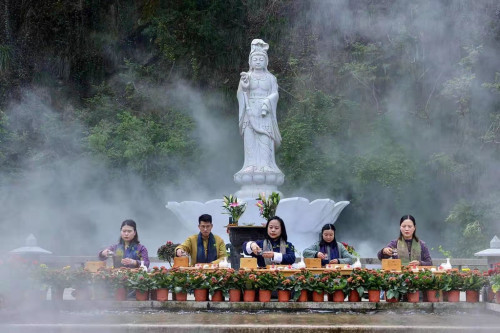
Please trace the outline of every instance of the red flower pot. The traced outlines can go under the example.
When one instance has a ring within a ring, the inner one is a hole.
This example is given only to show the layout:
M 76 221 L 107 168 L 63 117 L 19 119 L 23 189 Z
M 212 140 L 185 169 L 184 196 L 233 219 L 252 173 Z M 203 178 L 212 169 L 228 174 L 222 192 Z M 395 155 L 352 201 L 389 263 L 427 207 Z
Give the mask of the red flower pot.
M 207 301 L 208 299 L 208 289 L 195 289 L 194 291 L 194 295 L 195 301 L 201 302 L 202 301 Z
M 126 288 L 122 287 L 115 289 L 114 299 L 117 301 L 125 301 L 127 298 L 127 292 Z
M 359 293 L 355 290 L 350 290 L 348 298 L 349 302 L 359 302 L 361 301 Z
M 499 304 L 500 304 L 500 291 L 497 291 L 495 294 L 496 299 L 496 303 Z
M 278 290 L 278 302 L 289 302 L 291 295 L 291 291 L 287 290 Z
M 466 302 L 470 302 L 473 303 L 479 302 L 479 291 L 475 290 L 466 290 Z
M 394 303 L 399 302 L 398 298 L 394 297 L 390 298 L 386 298 L 386 302 L 390 303 Z
M 300 293 L 299 298 L 298 296 L 297 302 L 306 302 L 308 299 L 308 295 L 307 290 L 301 290 Z
M 344 302 L 345 296 L 342 290 L 336 290 L 333 294 L 333 302 Z
M 271 296 L 271 291 L 269 290 L 259 290 L 259 301 L 262 302 L 270 302 Z
M 313 291 L 312 294 L 312 298 L 313 302 L 323 302 L 324 300 L 324 294 L 323 292 L 319 292 Z
M 136 300 L 139 301 L 145 301 L 149 300 L 149 291 L 138 291 L 137 289 L 136 294 Z
M 254 290 L 244 290 L 243 298 L 244 302 L 254 302 L 255 300 L 256 291 Z
M 440 302 L 440 298 L 442 297 L 442 294 L 440 290 L 426 290 L 427 300 L 429 302 Z
M 218 291 L 215 291 L 211 298 L 211 301 L 214 302 L 222 302 L 224 301 L 224 297 L 222 291 L 220 290 L 216 290 Z
M 376 302 L 376 303 L 380 302 L 380 290 L 368 290 L 369 303 L 370 302 Z
M 168 300 L 168 296 L 169 290 L 165 288 L 159 288 L 161 289 L 157 289 L 156 294 L 157 301 L 163 302 Z
M 451 290 L 447 292 L 447 301 L 450 302 L 459 302 L 460 300 L 460 291 L 458 290 Z
M 187 293 L 175 293 L 175 300 L 178 301 L 187 301 Z
M 229 292 L 229 302 L 239 302 L 241 299 L 241 290 L 237 289 L 230 289 Z
M 408 293 L 407 294 L 407 298 L 408 302 L 413 303 L 418 303 L 419 301 L 419 296 L 420 296 L 418 291 L 414 291 L 416 292 Z

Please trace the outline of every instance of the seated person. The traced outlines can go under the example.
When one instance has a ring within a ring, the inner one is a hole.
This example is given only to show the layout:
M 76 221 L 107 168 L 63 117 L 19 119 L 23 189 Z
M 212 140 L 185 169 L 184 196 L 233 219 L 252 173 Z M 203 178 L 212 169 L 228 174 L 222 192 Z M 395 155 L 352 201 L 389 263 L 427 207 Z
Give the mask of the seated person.
M 120 267 L 122 266 L 130 268 L 135 268 L 140 267 L 141 261 L 143 261 L 145 266 L 149 267 L 150 263 L 146 247 L 140 244 L 135 221 L 131 220 L 124 220 L 121 225 L 121 236 L 118 244 L 112 245 L 101 251 L 98 254 L 100 260 L 105 260 L 109 255 L 113 255 L 113 260 L 115 267 Z
M 401 259 L 402 265 L 428 266 L 432 266 L 432 260 L 428 249 L 424 242 L 417 237 L 415 232 L 416 230 L 416 225 L 415 218 L 410 215 L 405 215 L 400 220 L 400 237 L 392 241 L 385 247 L 378 252 L 378 256 L 379 260 L 391 258 L 396 259 Z
M 322 266 L 329 264 L 352 264 L 355 257 L 348 252 L 342 243 L 336 241 L 336 227 L 332 224 L 325 224 L 322 228 L 320 235 L 320 240 L 304 250 L 303 255 L 304 258 L 320 258 Z
M 267 265 L 276 264 L 290 265 L 295 263 L 295 250 L 293 245 L 289 242 L 287 242 L 287 235 L 285 225 L 282 219 L 278 216 L 274 216 L 269 219 L 266 225 L 267 234 L 264 240 L 250 241 L 243 243 L 243 249 L 245 254 L 250 255 L 257 258 L 258 267 L 266 267 Z
M 212 216 L 208 214 L 204 214 L 199 217 L 199 223 L 198 227 L 200 232 L 187 238 L 182 244 L 176 247 L 175 252 L 177 257 L 185 256 L 189 255 L 191 259 L 191 265 L 194 265 L 198 263 L 216 264 L 226 257 L 226 248 L 225 243 L 221 237 L 212 234 L 211 231 L 213 227 L 212 220 Z

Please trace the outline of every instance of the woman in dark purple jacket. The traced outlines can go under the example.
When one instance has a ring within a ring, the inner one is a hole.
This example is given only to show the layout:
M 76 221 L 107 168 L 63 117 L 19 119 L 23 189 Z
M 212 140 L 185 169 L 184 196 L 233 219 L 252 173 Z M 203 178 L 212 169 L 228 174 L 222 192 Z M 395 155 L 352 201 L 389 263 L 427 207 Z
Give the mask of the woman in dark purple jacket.
M 418 238 L 415 232 L 416 230 L 416 225 L 415 218 L 410 215 L 404 215 L 400 220 L 400 235 L 398 239 L 392 241 L 385 247 L 378 252 L 378 256 L 379 260 L 391 258 L 396 259 L 401 259 L 403 265 L 432 266 L 432 260 L 428 249 L 424 242 Z
M 130 220 L 123 221 L 120 229 L 121 231 L 121 236 L 118 244 L 112 245 L 98 253 L 100 260 L 105 260 L 109 255 L 113 256 L 115 266 L 121 265 L 126 267 L 133 268 L 139 267 L 142 260 L 147 268 L 150 263 L 146 247 L 140 244 L 135 221 Z

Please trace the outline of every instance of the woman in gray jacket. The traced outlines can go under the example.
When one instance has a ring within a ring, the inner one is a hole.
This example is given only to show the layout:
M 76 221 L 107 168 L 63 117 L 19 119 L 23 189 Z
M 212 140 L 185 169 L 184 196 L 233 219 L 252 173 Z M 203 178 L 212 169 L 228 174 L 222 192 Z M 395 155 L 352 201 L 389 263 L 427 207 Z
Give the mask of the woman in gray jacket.
M 336 241 L 335 232 L 335 226 L 332 224 L 325 224 L 322 228 L 319 241 L 304 250 L 303 255 L 304 258 L 320 258 L 323 267 L 327 264 L 352 264 L 355 258 L 353 255 L 351 255 L 341 243 Z

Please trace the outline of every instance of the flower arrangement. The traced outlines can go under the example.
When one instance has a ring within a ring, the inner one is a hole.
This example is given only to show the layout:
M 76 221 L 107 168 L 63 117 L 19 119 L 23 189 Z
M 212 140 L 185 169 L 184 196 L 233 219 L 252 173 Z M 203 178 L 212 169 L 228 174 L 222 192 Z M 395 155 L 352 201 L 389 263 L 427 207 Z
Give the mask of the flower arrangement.
M 258 278 L 256 272 L 252 270 L 247 272 L 243 271 L 240 270 L 240 277 L 243 281 L 243 289 L 246 290 L 252 290 L 257 289 L 257 282 Z
M 223 207 L 225 211 L 224 214 L 228 214 L 231 215 L 232 221 L 232 223 L 237 225 L 240 218 L 243 214 L 245 211 L 247 203 L 241 201 L 236 197 L 231 194 L 231 195 L 228 196 L 224 196 L 223 201 Z
M 73 276 L 71 280 L 72 280 L 72 287 L 78 288 L 79 289 L 83 288 L 88 287 L 92 284 L 93 280 L 93 277 L 91 272 L 85 269 L 79 269 L 72 272 Z
M 208 274 L 209 290 L 210 295 L 214 295 L 215 291 L 222 291 L 223 295 L 227 297 L 229 292 L 230 286 L 229 282 L 232 277 L 234 272 L 228 272 L 228 270 L 218 269 Z M 236 287 L 232 289 L 237 289 Z
M 439 289 L 437 287 L 438 283 L 436 279 L 436 277 L 431 271 L 427 269 L 423 271 L 419 271 L 417 275 L 414 279 L 414 283 L 416 288 L 423 291 L 428 290 L 435 290 Z
M 244 288 L 244 281 L 242 273 L 233 269 L 227 269 L 223 271 L 225 271 L 227 280 L 226 279 L 227 289 L 232 289 L 243 290 Z
M 463 290 L 479 290 L 484 286 L 486 285 L 488 281 L 486 276 L 487 272 L 484 274 L 480 272 L 477 270 L 467 271 L 463 276 L 464 277 L 463 286 Z
M 341 243 L 351 255 L 358 257 L 359 257 L 359 254 L 355 251 L 354 247 L 345 242 L 341 242 Z
M 413 293 L 419 290 L 419 279 L 420 279 L 419 275 L 414 273 L 409 266 L 404 266 L 402 269 L 403 271 L 401 276 L 402 282 L 406 288 L 407 289 L 407 293 Z
M 284 276 L 284 275 L 280 273 L 278 277 L 279 279 L 277 287 L 278 290 L 299 291 L 295 289 L 297 285 L 295 276 Z
M 160 246 L 157 251 L 157 255 L 160 260 L 167 261 L 171 268 L 175 255 L 175 248 L 180 244 L 175 244 L 171 241 L 167 241 L 164 245 Z
M 311 275 L 307 277 L 305 286 L 304 286 L 306 290 L 310 291 L 314 291 L 318 293 L 321 293 L 326 292 L 324 291 L 328 289 L 328 279 L 329 281 L 328 275 L 321 274 L 317 274 L 315 275 Z
M 342 275 L 339 270 L 335 270 L 337 271 L 327 271 L 323 272 L 322 277 L 327 279 L 325 281 L 326 286 L 324 291 L 330 294 L 331 294 L 338 290 L 342 290 L 342 291 L 346 288 L 347 284 L 347 278 L 343 276 Z
M 258 275 L 257 283 L 257 287 L 262 290 L 269 290 L 273 291 L 277 290 L 280 280 L 280 279 L 279 275 L 277 271 L 271 271 L 269 272 L 260 272 Z
M 39 274 L 41 282 L 54 288 L 64 288 L 71 287 L 73 282 L 73 275 L 71 272 L 71 266 L 66 266 L 60 269 L 50 269 L 44 264 L 40 264 L 40 270 Z
M 260 193 L 258 198 L 256 199 L 257 201 L 256 205 L 259 209 L 260 214 L 266 221 L 271 217 L 275 216 L 277 207 L 280 201 L 280 197 L 279 193 L 273 192 L 268 196 L 270 197 L 266 198 L 265 193 Z

